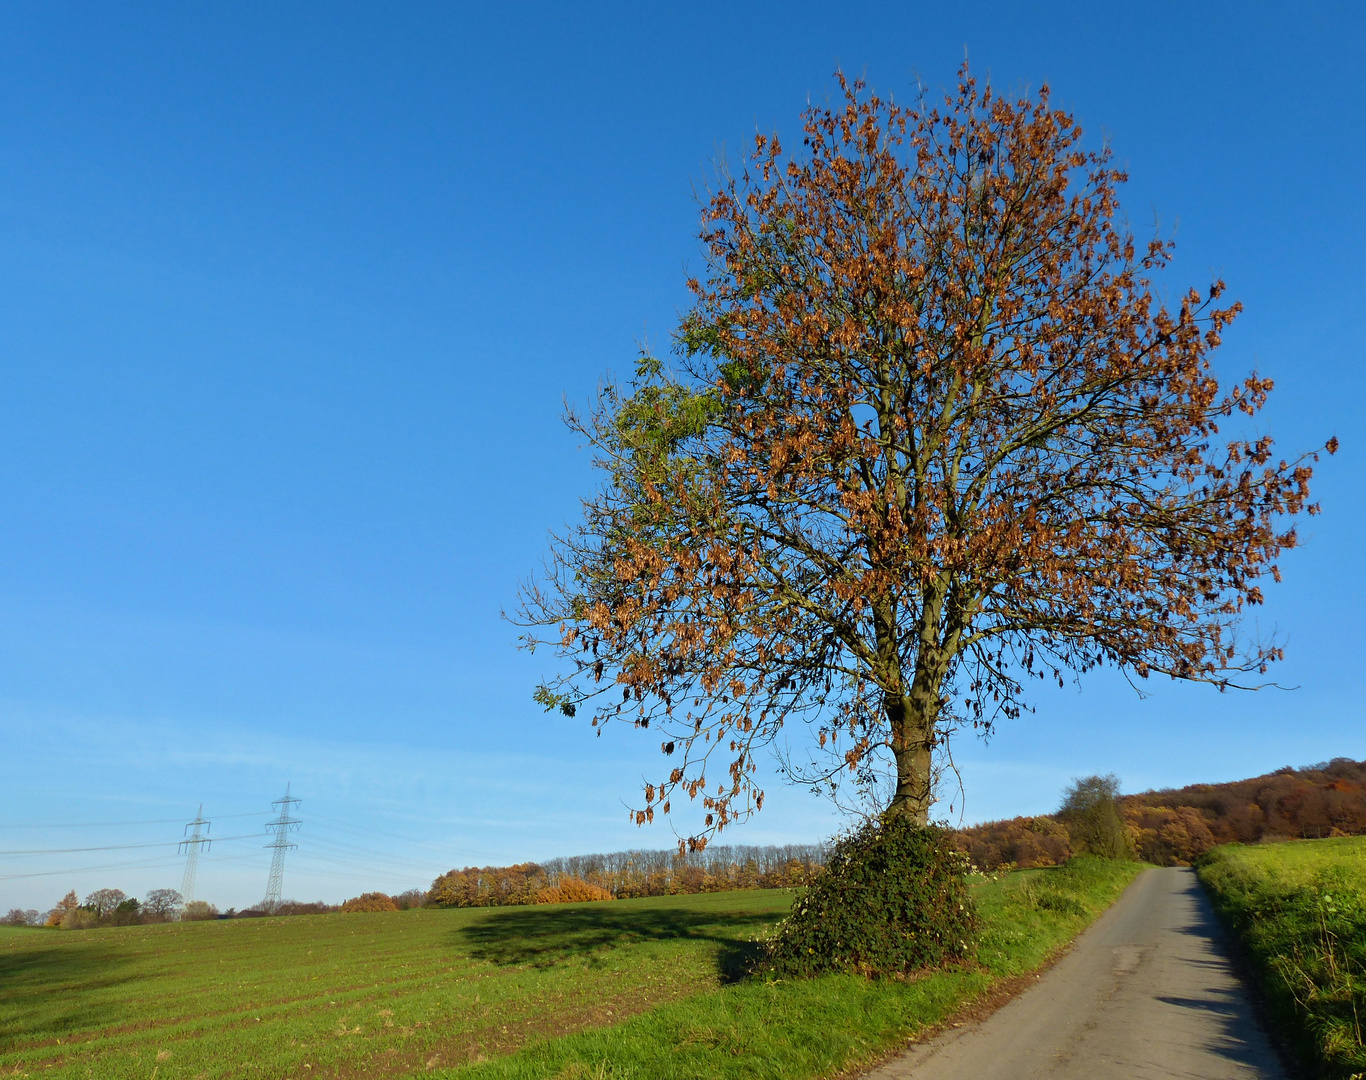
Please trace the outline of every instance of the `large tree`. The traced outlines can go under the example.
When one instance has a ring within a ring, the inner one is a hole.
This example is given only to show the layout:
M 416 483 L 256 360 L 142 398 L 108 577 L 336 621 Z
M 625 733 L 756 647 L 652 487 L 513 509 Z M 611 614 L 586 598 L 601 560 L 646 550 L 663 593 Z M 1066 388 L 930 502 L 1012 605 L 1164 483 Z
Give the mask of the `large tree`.
M 569 715 L 590 708 L 595 727 L 618 719 L 660 732 L 668 770 L 633 813 L 643 823 L 683 792 L 702 801 L 703 824 L 692 843 L 762 805 L 754 752 L 799 719 L 840 771 L 857 774 L 883 754 L 894 777 L 890 807 L 924 823 L 932 802 L 936 755 L 955 726 L 985 729 L 1020 712 L 1028 679 L 1058 679 L 1108 663 L 1139 679 L 1156 673 L 1224 688 L 1265 672 L 1280 648 L 1242 632 L 1241 619 L 1296 538 L 1290 516 L 1307 510 L 1311 455 L 1275 461 L 1270 437 L 1219 436 L 1225 418 L 1257 414 L 1273 385 L 1255 373 L 1222 390 L 1209 361 L 1240 305 L 1223 301 L 1223 281 L 1163 302 L 1151 282 L 1172 251 L 1161 237 L 1137 246 L 1118 214 L 1117 189 L 1126 180 L 1106 148 L 1086 147 L 1073 117 L 1051 106 L 1048 90 L 1012 101 L 977 83 L 964 68 L 957 91 L 936 108 L 922 98 L 908 108 L 839 77 L 843 100 L 805 112 L 801 152 L 786 156 L 776 136 L 759 136 L 740 176 L 723 173 L 703 211 L 704 272 L 688 282 L 695 301 L 677 332 L 676 370 L 645 354 L 629 387 L 608 383 L 591 415 L 568 417 L 593 447 L 605 480 L 578 524 L 554 539 L 546 573 L 522 592 L 527 645 L 552 644 L 569 663 L 536 697 Z

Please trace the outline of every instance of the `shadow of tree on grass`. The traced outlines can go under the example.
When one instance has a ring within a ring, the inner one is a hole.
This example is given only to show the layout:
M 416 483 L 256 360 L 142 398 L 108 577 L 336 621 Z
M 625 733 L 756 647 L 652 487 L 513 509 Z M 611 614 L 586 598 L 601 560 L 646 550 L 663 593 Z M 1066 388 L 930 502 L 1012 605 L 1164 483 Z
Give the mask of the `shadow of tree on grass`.
M 73 1032 L 87 1030 L 118 1022 L 120 1016 L 113 1004 L 92 1005 L 86 996 L 89 991 L 117 987 L 135 977 L 127 969 L 126 960 L 115 953 L 83 942 L 81 947 L 36 947 L 0 954 L 0 1050 Z M 78 1005 L 71 999 L 78 988 L 84 1000 Z M 44 930 L 31 933 L 53 934 L 57 931 Z
M 735 981 L 745 976 L 759 951 L 757 943 L 747 940 L 779 917 L 774 912 L 743 912 L 727 913 L 627 908 L 609 902 L 568 908 L 555 905 L 499 910 L 457 932 L 472 957 L 503 965 L 530 963 L 541 967 L 572 959 L 600 959 L 607 950 L 643 942 L 688 941 L 713 943 L 718 947 L 717 966 L 724 982 Z

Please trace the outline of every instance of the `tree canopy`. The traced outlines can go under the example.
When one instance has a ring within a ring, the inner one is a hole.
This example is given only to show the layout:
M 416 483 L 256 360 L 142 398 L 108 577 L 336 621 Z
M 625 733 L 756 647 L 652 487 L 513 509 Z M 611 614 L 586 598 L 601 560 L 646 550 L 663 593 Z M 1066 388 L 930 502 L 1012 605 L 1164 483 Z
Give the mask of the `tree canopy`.
M 966 724 L 982 732 L 1020 713 L 1031 678 L 1059 680 L 1108 663 L 1141 680 L 1154 673 L 1227 687 L 1266 671 L 1280 647 L 1243 632 L 1243 617 L 1296 539 L 1292 515 L 1317 510 L 1309 501 L 1312 454 L 1276 460 L 1270 436 L 1221 436 L 1221 423 L 1263 409 L 1273 383 L 1255 373 L 1221 389 L 1210 358 L 1241 306 L 1225 301 L 1222 280 L 1164 302 L 1152 280 L 1173 253 L 1167 239 L 1136 243 L 1119 214 L 1118 190 L 1126 178 L 1105 147 L 1087 148 L 1075 119 L 1052 105 L 1048 88 L 1012 100 L 977 82 L 964 67 L 955 93 L 905 106 L 838 76 L 842 100 L 804 112 L 801 151 L 789 156 L 776 136 L 758 135 L 739 176 L 723 171 L 702 211 L 703 270 L 687 282 L 694 299 L 676 334 L 676 366 L 643 354 L 630 385 L 606 384 L 592 413 L 567 418 L 593 448 L 603 481 L 578 523 L 554 538 L 545 574 L 522 590 L 526 645 L 551 644 L 567 663 L 536 695 L 545 707 L 659 731 L 667 766 L 633 814 L 644 823 L 682 794 L 702 803 L 694 844 L 762 805 L 755 753 L 797 722 L 810 729 L 811 763 L 790 763 L 797 778 L 824 783 L 887 764 L 890 807 L 923 824 L 934 797 L 935 761 L 950 733 Z

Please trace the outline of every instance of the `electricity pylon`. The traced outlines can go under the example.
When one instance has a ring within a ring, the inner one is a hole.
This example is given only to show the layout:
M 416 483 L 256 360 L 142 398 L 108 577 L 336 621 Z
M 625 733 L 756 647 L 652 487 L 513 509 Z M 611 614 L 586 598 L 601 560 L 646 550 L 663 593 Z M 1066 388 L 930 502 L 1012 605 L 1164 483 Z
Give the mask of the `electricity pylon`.
M 201 833 L 201 826 L 206 834 L 212 824 L 202 818 L 202 804 L 200 804 L 195 820 L 185 825 L 186 832 L 193 827 L 193 833 L 179 843 L 178 853 L 183 852 L 187 857 L 181 893 L 183 901 L 187 904 L 193 900 L 196 881 L 198 855 L 201 848 L 208 850 L 211 840 Z
M 272 801 L 272 807 L 279 807 L 279 816 L 265 825 L 267 833 L 273 833 L 273 840 L 265 846 L 274 850 L 265 898 L 262 903 L 262 910 L 273 913 L 280 905 L 283 880 L 285 851 L 298 846 L 286 838 L 288 833 L 298 831 L 302 822 L 290 815 L 291 807 L 302 801 L 290 795 L 290 785 L 287 785 L 286 795 L 281 799 Z

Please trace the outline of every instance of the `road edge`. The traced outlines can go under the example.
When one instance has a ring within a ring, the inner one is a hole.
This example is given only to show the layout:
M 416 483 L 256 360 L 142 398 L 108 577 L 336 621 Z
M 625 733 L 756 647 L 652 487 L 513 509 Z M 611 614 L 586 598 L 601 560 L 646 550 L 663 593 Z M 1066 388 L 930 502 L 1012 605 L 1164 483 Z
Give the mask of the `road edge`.
M 1251 953 L 1240 937 L 1226 921 L 1199 872 L 1198 867 L 1191 865 L 1202 894 L 1209 905 L 1222 939 L 1224 948 L 1236 975 L 1245 984 L 1255 1018 L 1266 1034 L 1271 1046 L 1290 1080 L 1318 1080 L 1319 1074 L 1316 1064 L 1295 1048 L 1288 1037 L 1283 1024 L 1277 1020 L 1266 996 Z
M 1148 865 L 1136 875 L 1108 906 L 1082 927 L 1064 944 L 1046 957 L 1042 963 L 1028 972 L 992 983 L 978 996 L 964 1003 L 937 1023 L 924 1026 L 893 1048 L 842 1070 L 824 1075 L 820 1080 L 861 1080 L 906 1053 L 913 1047 L 935 1039 L 948 1032 L 981 1023 L 1041 979 L 1043 975 L 1070 953 L 1078 940 L 1110 912 L 1137 882 L 1157 867 Z M 1294 1080 L 1311 1080 L 1294 1072 Z

